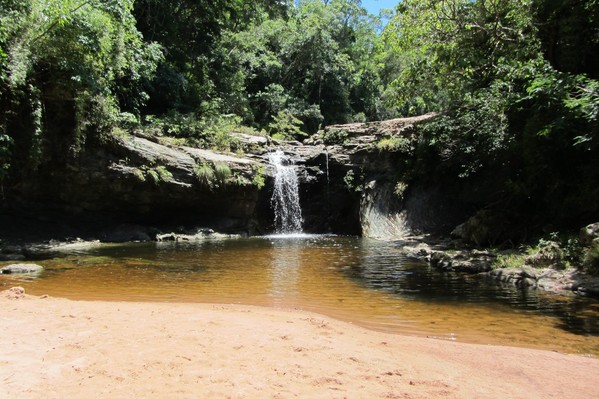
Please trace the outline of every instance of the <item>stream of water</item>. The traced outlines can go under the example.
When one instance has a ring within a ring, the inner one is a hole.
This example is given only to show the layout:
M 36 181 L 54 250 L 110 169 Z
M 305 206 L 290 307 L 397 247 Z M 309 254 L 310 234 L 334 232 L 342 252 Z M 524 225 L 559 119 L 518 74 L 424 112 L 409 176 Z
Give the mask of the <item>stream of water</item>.
M 302 232 L 303 219 L 300 204 L 298 179 L 295 167 L 282 151 L 277 151 L 269 154 L 268 159 L 270 164 L 274 170 L 274 181 L 273 194 L 271 198 L 271 203 L 274 213 L 274 221 L 276 232 L 282 234 L 298 234 Z
M 353 237 L 317 236 L 294 234 L 285 238 L 278 236 L 182 243 L 175 242 L 102 245 L 85 250 L 59 254 L 54 258 L 37 262 L 46 268 L 39 277 L 31 278 L 15 275 L 0 275 L 0 286 L 22 285 L 30 294 L 54 296 L 85 300 L 232 303 L 301 309 L 317 312 L 375 330 L 475 343 L 507 345 L 540 348 L 567 352 L 599 355 L 599 300 L 557 296 L 533 290 L 522 290 L 474 277 L 442 273 L 424 263 L 407 259 L 396 244 Z

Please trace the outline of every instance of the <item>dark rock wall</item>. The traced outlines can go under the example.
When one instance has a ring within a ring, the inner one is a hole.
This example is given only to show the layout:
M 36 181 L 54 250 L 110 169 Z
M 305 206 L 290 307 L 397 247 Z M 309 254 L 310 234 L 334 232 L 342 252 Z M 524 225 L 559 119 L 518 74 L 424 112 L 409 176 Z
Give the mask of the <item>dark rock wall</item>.
M 3 215 L 25 214 L 32 218 L 53 219 L 88 226 L 114 225 L 121 223 L 132 223 L 150 226 L 202 226 L 225 232 L 246 232 L 250 234 L 265 234 L 273 231 L 273 213 L 270 203 L 272 192 L 272 173 L 265 154 L 276 149 L 282 149 L 298 167 L 300 198 L 306 233 L 362 234 L 365 221 L 361 219 L 361 209 L 369 198 L 378 198 L 372 187 L 384 187 L 390 192 L 398 184 L 405 184 L 405 190 L 398 195 L 388 195 L 383 211 L 403 212 L 409 228 L 415 231 L 447 233 L 473 213 L 474 206 L 465 193 L 473 192 L 434 175 L 418 179 L 407 179 L 402 170 L 410 153 L 380 150 L 376 145 L 382 138 L 399 137 L 410 139 L 415 125 L 427 121 L 432 115 L 374 123 L 333 126 L 304 144 L 293 142 L 278 143 L 266 139 L 256 142 L 256 137 L 250 136 L 252 149 L 242 156 L 227 155 L 201 149 L 170 145 L 155 138 L 125 135 L 105 142 L 89 144 L 76 158 L 45 166 L 34 175 L 23 179 L 9 189 L 2 205 Z M 198 165 L 226 164 L 231 170 L 231 177 L 225 182 L 202 183 L 196 176 Z M 264 173 L 265 186 L 259 188 L 254 179 L 258 169 Z

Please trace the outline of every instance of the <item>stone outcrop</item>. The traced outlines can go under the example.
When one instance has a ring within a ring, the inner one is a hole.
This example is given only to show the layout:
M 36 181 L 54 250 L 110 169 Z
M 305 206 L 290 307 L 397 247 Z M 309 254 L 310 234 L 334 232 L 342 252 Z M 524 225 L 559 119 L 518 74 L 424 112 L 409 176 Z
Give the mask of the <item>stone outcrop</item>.
M 395 239 L 403 237 L 413 229 L 421 228 L 422 212 L 413 210 L 419 207 L 420 200 L 412 201 L 413 195 L 420 196 L 419 191 L 412 188 L 397 179 L 397 167 L 410 155 L 406 152 L 381 149 L 376 145 L 383 139 L 395 139 L 408 143 L 414 139 L 415 127 L 432 119 L 437 114 L 429 114 L 417 117 L 395 119 L 386 121 L 327 126 L 325 129 L 303 143 L 292 143 L 283 146 L 285 152 L 290 154 L 300 166 L 303 185 L 303 193 L 302 209 L 306 208 L 308 226 L 313 223 L 319 231 L 328 231 L 341 227 L 344 232 L 382 239 Z M 323 209 L 312 209 L 304 203 L 321 204 Z M 337 221 L 346 221 L 345 226 L 339 226 Z
M 177 242 L 191 242 L 209 240 L 228 239 L 241 237 L 241 235 L 233 234 L 224 234 L 216 232 L 214 230 L 207 228 L 202 229 L 198 229 L 194 232 L 191 232 L 187 234 L 183 233 L 174 233 L 174 232 L 162 234 L 158 234 L 156 237 L 156 241 L 161 242 L 166 242 L 170 241 Z
M 581 244 L 584 246 L 599 245 L 599 222 L 593 223 L 588 225 L 581 229 L 579 236 Z
M 494 252 L 486 250 L 459 248 L 462 244 L 454 240 L 433 240 L 421 237 L 413 237 L 401 242 L 402 252 L 410 258 L 426 261 L 432 266 L 444 272 L 470 274 L 477 278 L 487 279 L 493 282 L 515 286 L 524 289 L 536 289 L 559 294 L 574 294 L 599 298 L 599 277 L 591 276 L 574 268 L 558 270 L 552 267 L 534 267 L 523 264 L 518 267 L 497 268 L 494 264 L 497 256 Z
M 71 160 L 62 168 L 45 168 L 36 176 L 24 181 L 12 190 L 13 204 L 45 216 L 52 210 L 59 214 L 66 214 L 77 223 L 91 226 L 104 223 L 101 236 L 87 236 L 107 241 L 140 241 L 156 239 L 157 230 L 150 227 L 163 226 L 158 230 L 167 231 L 169 226 L 203 226 L 225 233 L 259 234 L 271 231 L 273 215 L 270 207 L 271 173 L 266 154 L 277 149 L 283 150 L 297 166 L 300 184 L 300 201 L 304 217 L 304 229 L 308 232 L 328 232 L 344 234 L 362 234 L 379 238 L 397 238 L 409 230 L 426 231 L 438 227 L 442 215 L 454 215 L 437 205 L 448 203 L 441 192 L 429 189 L 439 185 L 420 186 L 397 180 L 397 166 L 410 155 L 407 150 L 379 149 L 376 144 L 385 139 L 407 142 L 414 140 L 416 126 L 436 117 L 431 115 L 377 122 L 330 126 L 304 142 L 279 142 L 270 138 L 239 133 L 231 133 L 246 153 L 240 155 L 182 146 L 168 139 L 137 134 L 124 134 L 86 148 L 76 160 Z M 230 170 L 226 178 L 205 181 L 206 168 L 214 170 L 218 164 Z
M 444 271 L 451 271 L 468 273 L 472 274 L 477 273 L 488 272 L 493 268 L 492 264 L 496 256 L 488 251 L 470 250 L 460 250 L 455 252 L 437 251 L 433 251 L 430 256 L 430 263 L 431 265 Z
M 43 272 L 43 267 L 39 265 L 35 264 L 11 264 L 0 268 L 0 274 L 35 274 Z
M 254 183 L 256 174 L 263 164 L 253 159 L 194 148 L 161 143 L 149 138 L 130 135 L 115 138 L 84 151 L 77 160 L 64 167 L 51 170 L 41 170 L 39 174 L 13 189 L 11 193 L 20 208 L 10 207 L 6 213 L 24 212 L 31 214 L 37 212 L 47 218 L 54 213 L 63 222 L 103 226 L 96 228 L 107 241 L 123 241 L 155 239 L 155 232 L 146 230 L 148 225 L 208 225 L 222 231 L 245 231 L 251 224 L 259 198 L 260 187 Z M 220 165 L 229 172 L 222 178 L 216 175 L 212 181 L 200 181 L 196 171 L 202 166 L 213 171 Z M 128 226 L 144 225 L 146 229 L 138 228 L 118 228 L 123 223 Z

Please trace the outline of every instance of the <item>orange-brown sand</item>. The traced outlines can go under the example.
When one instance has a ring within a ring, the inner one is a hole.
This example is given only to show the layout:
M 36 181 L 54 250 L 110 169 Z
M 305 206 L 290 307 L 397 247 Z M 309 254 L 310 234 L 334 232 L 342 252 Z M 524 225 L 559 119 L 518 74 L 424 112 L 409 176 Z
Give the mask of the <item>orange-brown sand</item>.
M 89 302 L 27 296 L 15 291 L 0 292 L 0 398 L 361 398 L 599 398 L 599 359 L 528 349 L 467 344 L 375 332 L 315 314 L 298 311 L 245 306 L 172 303 Z

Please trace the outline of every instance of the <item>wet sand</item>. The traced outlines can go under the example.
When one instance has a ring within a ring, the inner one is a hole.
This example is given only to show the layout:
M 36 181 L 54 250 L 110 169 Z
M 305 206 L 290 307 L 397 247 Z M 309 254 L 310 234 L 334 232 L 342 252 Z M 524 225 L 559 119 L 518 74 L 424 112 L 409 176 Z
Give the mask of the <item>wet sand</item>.
M 434 339 L 379 333 L 309 312 L 247 306 L 173 303 L 96 302 L 27 296 L 16 291 L 0 292 L 0 397 L 15 398 L 293 398 L 596 398 L 599 379 L 599 359 L 530 349 L 459 343 Z

